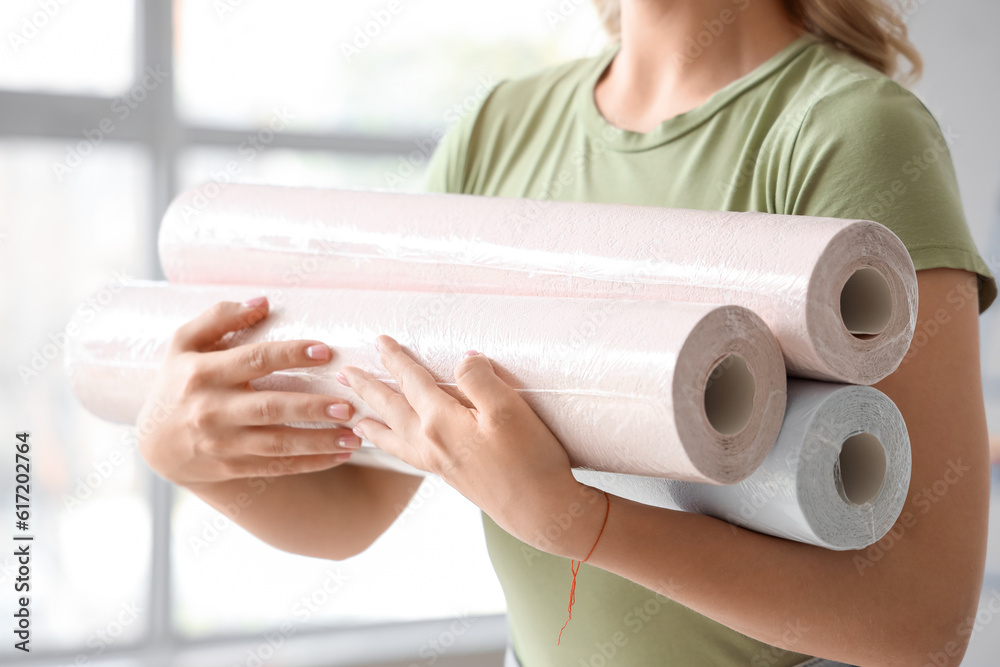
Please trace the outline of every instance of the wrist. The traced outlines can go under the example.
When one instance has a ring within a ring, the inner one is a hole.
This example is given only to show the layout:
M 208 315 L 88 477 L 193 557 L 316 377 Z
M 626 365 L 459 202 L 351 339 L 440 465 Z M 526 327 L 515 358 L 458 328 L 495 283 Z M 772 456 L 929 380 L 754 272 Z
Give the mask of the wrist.
M 548 487 L 545 496 L 529 504 L 529 508 L 524 514 L 519 539 L 538 549 L 554 555 L 583 561 L 591 553 L 601 533 L 609 509 L 610 497 L 600 490 L 572 479 L 557 488 Z

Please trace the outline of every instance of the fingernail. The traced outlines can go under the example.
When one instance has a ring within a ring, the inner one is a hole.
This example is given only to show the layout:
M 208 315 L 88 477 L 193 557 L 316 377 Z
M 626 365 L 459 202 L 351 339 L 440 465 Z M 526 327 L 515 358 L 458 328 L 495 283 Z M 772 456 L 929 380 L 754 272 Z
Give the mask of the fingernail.
M 343 386 L 350 386 L 348 381 L 346 377 L 341 371 L 336 374 L 336 378 Z
M 352 430 L 358 437 L 362 439 L 366 437 L 362 430 L 357 424 Z
M 341 448 L 350 449 L 357 449 L 361 447 L 361 441 L 360 437 L 352 436 L 341 436 L 338 440 L 338 444 Z
M 473 350 L 469 350 L 464 353 L 463 357 L 475 356 L 481 354 L 477 351 Z
M 261 305 L 266 302 L 267 298 L 264 296 L 260 296 L 248 300 L 243 302 L 242 306 L 246 308 L 255 308 Z
M 331 351 L 328 345 L 321 344 L 317 344 L 311 346 L 306 349 L 307 356 L 315 360 L 328 360 L 331 356 Z
M 339 403 L 329 405 L 326 409 L 326 413 L 333 419 L 347 419 L 350 415 L 350 408 L 347 404 Z

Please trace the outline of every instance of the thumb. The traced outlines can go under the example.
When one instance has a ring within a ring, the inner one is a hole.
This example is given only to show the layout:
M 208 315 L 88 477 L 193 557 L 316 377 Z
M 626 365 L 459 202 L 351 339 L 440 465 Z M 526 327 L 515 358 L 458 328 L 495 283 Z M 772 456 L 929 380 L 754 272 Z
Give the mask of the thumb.
M 268 314 L 269 304 L 266 298 L 259 297 L 243 303 L 229 302 L 219 302 L 192 320 L 179 327 L 175 332 L 172 341 L 173 348 L 178 351 L 199 351 L 214 344 L 227 333 L 251 326 L 262 320 Z
M 458 365 L 455 372 L 456 384 L 458 388 L 473 404 L 476 409 L 481 412 L 492 413 L 502 409 L 518 399 L 517 393 L 497 375 L 490 360 L 485 356 L 474 351 L 468 351 Z

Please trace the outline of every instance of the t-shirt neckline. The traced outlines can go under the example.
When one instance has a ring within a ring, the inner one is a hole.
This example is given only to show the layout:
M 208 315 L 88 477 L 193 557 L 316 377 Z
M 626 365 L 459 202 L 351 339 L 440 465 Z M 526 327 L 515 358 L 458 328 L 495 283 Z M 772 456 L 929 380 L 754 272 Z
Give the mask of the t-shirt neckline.
M 594 67 L 580 87 L 578 100 L 586 129 L 593 138 L 602 140 L 609 148 L 620 151 L 642 151 L 661 145 L 686 133 L 703 123 L 741 94 L 758 84 L 783 67 L 806 48 L 819 40 L 811 34 L 805 33 L 749 73 L 731 82 L 717 91 L 702 105 L 666 120 L 653 129 L 645 133 L 617 128 L 601 115 L 594 98 L 594 89 L 599 78 L 606 70 L 620 49 L 620 44 L 611 45 L 603 53 L 596 57 Z

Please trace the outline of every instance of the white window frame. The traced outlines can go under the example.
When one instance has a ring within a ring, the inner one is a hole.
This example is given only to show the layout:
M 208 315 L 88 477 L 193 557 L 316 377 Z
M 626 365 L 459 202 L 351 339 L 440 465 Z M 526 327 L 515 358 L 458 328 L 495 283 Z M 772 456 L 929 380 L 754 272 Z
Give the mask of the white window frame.
M 169 74 L 106 140 L 142 145 L 151 158 L 151 230 L 147 261 L 154 278 L 163 279 L 156 246 L 157 231 L 162 216 L 177 193 L 178 156 L 185 148 L 211 146 L 234 148 L 254 129 L 224 129 L 187 123 L 177 115 L 174 96 L 173 1 L 136 0 L 134 84 L 142 79 L 148 66 Z M 260 643 L 260 635 L 214 637 L 197 640 L 184 639 L 172 626 L 170 517 L 174 499 L 173 487 L 159 476 L 151 475 L 152 541 L 148 628 L 144 637 L 135 645 L 110 648 L 100 660 L 88 660 L 90 666 L 211 665 L 240 664 L 247 651 Z M 364 665 L 394 660 L 424 664 L 427 658 L 419 656 L 418 647 L 429 639 L 448 633 L 454 618 L 423 621 L 379 624 L 341 629 L 335 628 L 297 633 L 280 652 L 281 665 L 296 666 Z M 81 139 L 81 129 L 99 127 L 115 99 L 111 97 L 29 92 L 0 89 L 0 138 Z M 284 132 L 275 134 L 270 147 L 366 155 L 401 155 L 412 150 L 416 136 L 368 136 L 339 133 L 306 133 Z M 459 642 L 434 664 L 478 665 L 477 656 L 490 665 L 507 640 L 505 615 L 477 616 Z M 42 667 L 74 664 L 79 649 L 59 652 L 32 652 L 30 656 L 7 660 L 7 667 Z

